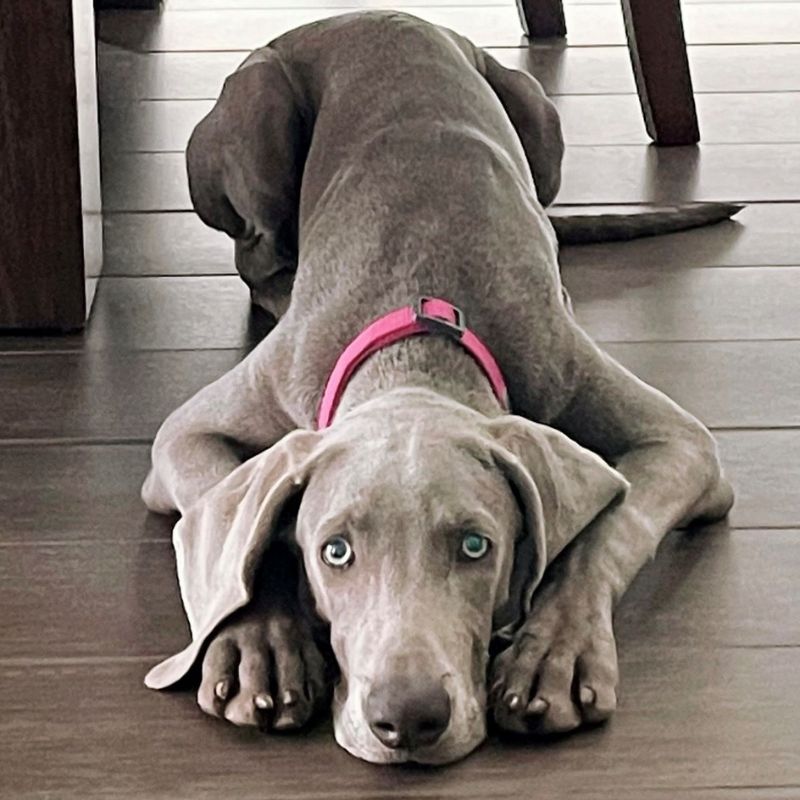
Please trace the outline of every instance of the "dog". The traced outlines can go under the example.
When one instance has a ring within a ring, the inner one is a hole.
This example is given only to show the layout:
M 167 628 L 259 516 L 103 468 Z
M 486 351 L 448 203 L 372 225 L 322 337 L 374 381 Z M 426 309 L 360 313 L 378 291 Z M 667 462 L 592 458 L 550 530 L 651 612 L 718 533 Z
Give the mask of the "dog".
M 368 762 L 442 764 L 464 757 L 486 738 L 487 708 L 500 728 L 522 734 L 563 732 L 608 719 L 615 709 L 618 671 L 612 619 L 614 605 L 670 528 L 724 518 L 734 500 L 708 429 L 666 396 L 638 379 L 592 343 L 569 311 L 559 278 L 557 233 L 585 239 L 586 223 L 551 221 L 544 210 L 558 193 L 563 145 L 557 111 L 532 76 L 507 69 L 459 35 L 397 12 L 358 12 L 303 26 L 256 50 L 225 83 L 220 100 L 192 134 L 186 155 L 191 195 L 200 218 L 234 238 L 236 265 L 257 303 L 273 313 L 278 323 L 247 358 L 168 416 L 156 435 L 142 499 L 153 512 L 181 512 L 174 534 L 179 581 L 194 640 L 185 650 L 150 670 L 147 686 L 164 689 L 199 668 L 201 709 L 236 724 L 284 730 L 302 727 L 329 698 L 328 645 L 338 671 L 333 689 L 334 733 L 341 747 Z M 688 211 L 682 226 L 736 209 Z M 630 220 L 615 221 L 620 237 L 631 233 Z

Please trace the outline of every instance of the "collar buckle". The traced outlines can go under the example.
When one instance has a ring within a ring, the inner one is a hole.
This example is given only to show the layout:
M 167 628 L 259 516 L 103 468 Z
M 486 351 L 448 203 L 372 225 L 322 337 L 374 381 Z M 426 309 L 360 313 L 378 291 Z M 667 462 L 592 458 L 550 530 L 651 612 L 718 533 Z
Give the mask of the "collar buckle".
M 421 296 L 414 307 L 414 319 L 421 324 L 431 333 L 437 333 L 444 334 L 456 339 L 461 339 L 465 333 L 466 327 L 465 316 L 461 309 L 452 304 L 448 304 L 448 310 L 452 312 L 454 319 L 449 320 L 432 312 L 426 312 L 426 305 L 439 303 L 443 301 L 427 296 Z

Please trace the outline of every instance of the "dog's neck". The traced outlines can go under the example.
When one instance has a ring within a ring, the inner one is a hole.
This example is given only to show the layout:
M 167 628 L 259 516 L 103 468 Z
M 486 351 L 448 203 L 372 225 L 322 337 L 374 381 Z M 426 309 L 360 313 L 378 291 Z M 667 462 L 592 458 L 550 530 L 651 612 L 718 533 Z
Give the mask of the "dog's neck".
M 458 344 L 443 336 L 425 335 L 404 339 L 370 355 L 352 376 L 343 393 L 336 415 L 341 415 L 368 401 L 399 388 L 421 388 L 433 391 L 488 416 L 496 416 L 504 411 L 481 368 L 472 356 Z

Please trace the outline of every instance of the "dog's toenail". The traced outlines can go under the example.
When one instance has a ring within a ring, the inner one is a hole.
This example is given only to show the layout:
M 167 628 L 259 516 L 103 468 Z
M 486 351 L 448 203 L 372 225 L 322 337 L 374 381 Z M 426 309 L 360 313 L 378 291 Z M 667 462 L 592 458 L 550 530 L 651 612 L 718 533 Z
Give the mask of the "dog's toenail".
M 589 706 L 594 704 L 596 700 L 596 694 L 594 690 L 590 687 L 586 686 L 582 686 L 579 693 L 580 701 L 583 706 Z
M 266 694 L 258 694 L 254 696 L 253 701 L 255 707 L 261 710 L 271 710 L 274 705 L 273 701 L 270 695 Z
M 221 700 L 227 700 L 230 690 L 230 681 L 226 680 L 220 680 L 215 686 L 215 693 L 217 697 Z
M 513 711 L 517 710 L 520 706 L 522 701 L 519 695 L 510 693 L 505 696 L 504 701 L 509 710 Z
M 282 704 L 286 707 L 290 707 L 296 705 L 299 699 L 298 693 L 292 690 L 288 690 L 282 694 Z
M 549 705 L 548 701 L 540 697 L 535 697 L 528 706 L 527 710 L 530 714 L 534 714 L 536 715 L 544 713 L 547 709 Z
M 493 684 L 489 689 L 488 693 L 488 697 L 490 702 L 494 702 L 499 696 L 503 688 L 504 681 L 500 679 Z
M 284 713 L 276 719 L 273 725 L 273 730 L 284 730 L 290 728 L 296 727 L 297 723 L 291 714 Z

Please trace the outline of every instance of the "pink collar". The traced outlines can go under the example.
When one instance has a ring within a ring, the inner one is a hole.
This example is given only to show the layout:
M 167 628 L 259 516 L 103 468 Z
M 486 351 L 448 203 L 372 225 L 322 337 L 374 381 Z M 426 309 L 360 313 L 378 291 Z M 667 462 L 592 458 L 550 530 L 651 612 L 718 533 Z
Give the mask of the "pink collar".
M 340 355 L 327 381 L 318 412 L 317 428 L 323 429 L 331 425 L 342 395 L 350 378 L 361 363 L 371 354 L 391 344 L 414 335 L 435 333 L 450 336 L 461 344 L 473 357 L 486 375 L 496 396 L 504 408 L 508 410 L 508 397 L 506 385 L 500 368 L 489 350 L 477 336 L 465 327 L 464 315 L 459 308 L 440 298 L 422 297 L 415 306 L 405 306 L 390 312 L 372 322 L 351 341 Z

